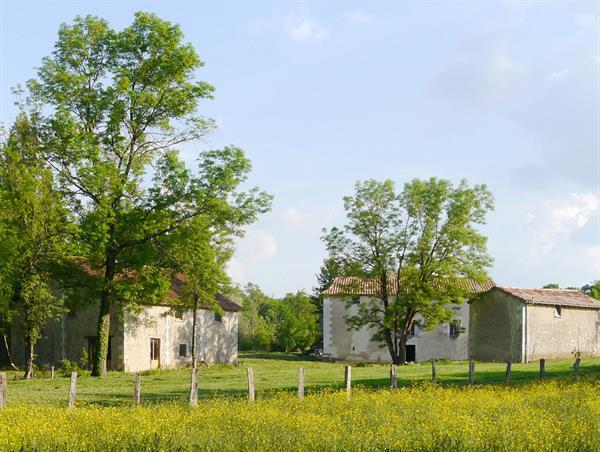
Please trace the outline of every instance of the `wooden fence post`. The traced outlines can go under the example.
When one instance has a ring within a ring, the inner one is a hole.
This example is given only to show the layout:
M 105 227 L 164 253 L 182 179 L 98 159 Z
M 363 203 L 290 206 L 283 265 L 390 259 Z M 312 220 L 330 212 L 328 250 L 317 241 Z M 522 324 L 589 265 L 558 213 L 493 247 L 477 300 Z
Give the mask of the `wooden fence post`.
M 391 366 L 390 375 L 390 384 L 391 388 L 396 389 L 397 387 L 397 366 L 396 364 L 392 364 Z
M 191 382 L 190 389 L 189 402 L 191 406 L 197 406 L 198 393 L 197 380 L 197 367 L 193 366 L 195 367 L 192 367 L 191 376 Z
M 304 368 L 300 368 L 298 372 L 298 399 L 303 401 L 305 393 L 304 384 Z
M 251 368 L 247 368 L 247 372 L 248 392 L 248 398 L 249 402 L 254 402 L 255 400 L 255 395 L 254 380 L 253 369 Z
M 134 379 L 134 388 L 133 403 L 138 406 L 141 402 L 141 377 L 140 373 L 136 373 Z
M 433 383 L 437 383 L 437 375 L 436 360 L 434 359 L 433 358 L 431 362 L 432 368 L 432 376 L 431 380 Z
M 69 402 L 68 406 L 71 411 L 73 410 L 75 406 L 76 396 L 77 376 L 77 372 L 72 372 L 71 375 L 70 383 L 69 396 Z
M 581 360 L 580 357 L 577 357 L 573 366 L 573 372 L 574 376 L 578 381 L 580 378 L 580 364 Z
M 50 370 L 51 372 L 51 379 L 53 380 L 55 377 L 55 371 L 54 366 L 51 366 Z
M 469 364 L 469 385 L 472 386 L 475 384 L 475 363 L 473 359 L 470 359 Z
M 0 372 L 0 409 L 5 408 L 6 408 L 8 401 L 7 380 L 7 374 L 4 372 Z
M 346 366 L 345 369 L 345 379 L 346 395 L 348 400 L 350 399 L 351 395 L 351 366 Z
M 511 378 L 512 362 L 508 360 L 507 364 L 505 376 L 505 381 L 506 385 L 509 385 L 510 383 Z
M 540 367 L 539 374 L 539 378 L 542 379 L 545 377 L 545 359 L 541 358 L 539 362 Z

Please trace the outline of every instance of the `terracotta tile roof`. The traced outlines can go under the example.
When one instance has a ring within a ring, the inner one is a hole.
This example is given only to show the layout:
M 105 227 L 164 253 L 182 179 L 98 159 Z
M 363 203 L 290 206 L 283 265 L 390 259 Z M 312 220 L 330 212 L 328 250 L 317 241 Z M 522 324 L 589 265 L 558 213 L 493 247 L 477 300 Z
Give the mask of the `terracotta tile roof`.
M 354 277 L 336 277 L 328 289 L 323 292 L 323 295 L 371 295 L 375 296 L 379 294 L 380 284 L 377 279 Z M 488 290 L 494 286 L 494 282 L 490 281 L 481 284 L 471 279 L 464 278 L 464 279 L 455 280 L 454 283 L 474 293 L 478 293 Z M 390 279 L 390 293 L 396 293 L 396 283 L 395 279 Z
M 600 302 L 582 292 L 577 290 L 559 289 L 532 289 L 516 288 L 499 286 L 494 287 L 518 298 L 527 304 L 540 305 L 569 306 L 593 309 L 600 309 Z
M 238 312 L 242 310 L 241 306 L 223 294 L 217 293 L 215 296 L 215 300 L 224 311 L 234 312 Z M 180 297 L 184 286 L 185 276 L 181 274 L 177 274 L 172 280 L 171 285 L 171 290 L 168 295 L 168 297 L 175 300 Z M 203 304 L 198 307 L 201 309 L 210 309 L 210 306 L 206 304 Z

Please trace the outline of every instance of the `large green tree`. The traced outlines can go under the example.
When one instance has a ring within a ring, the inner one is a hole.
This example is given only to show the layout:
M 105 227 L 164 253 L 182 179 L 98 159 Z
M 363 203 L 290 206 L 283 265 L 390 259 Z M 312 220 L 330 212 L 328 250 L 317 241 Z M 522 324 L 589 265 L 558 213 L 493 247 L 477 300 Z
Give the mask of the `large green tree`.
M 469 187 L 465 180 L 455 187 L 449 181 L 433 178 L 426 181 L 416 179 L 404 185 L 402 192 L 396 193 L 394 183 L 389 180 L 382 182 L 371 180 L 356 183 L 355 194 L 344 198 L 347 221 L 345 226 L 326 231 L 323 238 L 331 258 L 342 263 L 344 268 L 351 268 L 361 277 L 374 279 L 379 295 L 369 302 L 360 304 L 356 314 L 349 316 L 347 320 L 351 328 L 370 327 L 374 333 L 373 339 L 387 347 L 394 364 L 405 363 L 406 341 L 413 324 L 419 321 L 425 329 L 451 318 L 451 310 L 447 309 L 450 303 L 462 302 L 469 294 L 471 288 L 461 282 L 465 277 L 481 281 L 487 278 L 485 270 L 492 262 L 486 250 L 486 238 L 478 231 L 477 226 L 484 223 L 487 211 L 494 207 L 492 196 L 484 185 Z
M 48 158 L 79 222 L 87 260 L 94 269 L 101 271 L 103 281 L 98 295 L 100 306 L 97 330 L 97 345 L 92 374 L 98 377 L 105 374 L 108 348 L 111 306 L 135 302 L 138 298 L 159 294 L 166 284 L 164 273 L 157 263 L 161 261 L 156 241 L 199 216 L 208 216 L 222 227 L 237 231 L 269 208 L 270 197 L 254 188 L 244 193 L 238 190 L 250 171 L 250 164 L 240 149 L 233 147 L 202 153 L 199 160 L 199 172 L 191 172 L 177 155 L 176 146 L 202 138 L 213 129 L 213 122 L 197 115 L 199 100 L 211 98 L 214 88 L 208 84 L 194 79 L 195 73 L 203 64 L 192 46 L 186 43 L 179 27 L 152 14 L 139 12 L 131 25 L 120 31 L 112 30 L 106 21 L 95 17 L 77 17 L 71 25 L 61 25 L 52 55 L 44 59 L 38 73 L 38 79 L 30 82 L 30 89 L 44 105 L 46 110 L 44 143 Z
M 165 248 L 167 261 L 165 266 L 176 273 L 173 278 L 183 278 L 176 310 L 192 310 L 193 319 L 191 337 L 192 368 L 197 366 L 197 313 L 199 306 L 209 307 L 218 312 L 222 310 L 214 299 L 218 292 L 225 292 L 229 287 L 230 281 L 225 268 L 233 252 L 232 238 L 234 234 L 229 229 L 221 227 L 220 222 L 207 216 L 197 216 L 187 223 L 170 234 L 162 237 L 159 245 Z
M 43 157 L 35 113 L 31 118 L 23 111 L 17 118 L 7 140 L 0 149 L 0 240 L 2 244 L 0 274 L 0 312 L 3 318 L 0 322 L 5 329 L 10 325 L 14 313 L 23 327 L 25 343 L 25 379 L 32 377 L 35 344 L 40 338 L 42 328 L 49 319 L 61 313 L 62 299 L 58 294 L 53 271 L 68 257 L 69 229 L 69 215 L 61 193 L 55 189 L 53 173 Z

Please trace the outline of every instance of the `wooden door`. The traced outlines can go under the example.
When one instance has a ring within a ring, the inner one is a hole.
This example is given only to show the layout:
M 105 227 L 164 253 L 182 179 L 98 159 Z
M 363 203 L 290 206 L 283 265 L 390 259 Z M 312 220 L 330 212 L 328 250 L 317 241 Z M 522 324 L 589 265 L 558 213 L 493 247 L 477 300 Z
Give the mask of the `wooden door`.
M 151 369 L 156 369 L 160 368 L 160 339 L 156 338 L 150 338 L 150 357 Z

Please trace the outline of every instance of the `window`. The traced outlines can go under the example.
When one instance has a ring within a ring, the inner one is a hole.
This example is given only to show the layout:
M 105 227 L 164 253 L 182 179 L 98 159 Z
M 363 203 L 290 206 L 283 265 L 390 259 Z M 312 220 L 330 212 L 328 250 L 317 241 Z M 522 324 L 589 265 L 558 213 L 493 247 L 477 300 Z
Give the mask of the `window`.
M 352 298 L 352 302 L 355 306 L 356 305 L 360 304 L 360 297 L 358 296 L 356 296 Z
M 414 337 L 416 332 L 416 327 L 414 323 L 413 322 L 410 328 L 408 333 L 408 337 Z
M 560 306 L 555 306 L 554 317 L 557 318 L 561 318 L 562 316 L 562 307 Z
M 450 322 L 449 335 L 452 337 L 458 337 L 461 332 L 461 320 L 454 320 Z
M 175 311 L 174 316 L 175 318 L 179 320 L 183 320 L 183 311 Z
M 222 315 L 219 313 L 215 312 L 214 315 L 214 321 L 220 323 L 222 323 Z
M 187 344 L 179 344 L 179 357 L 186 357 L 187 355 Z

